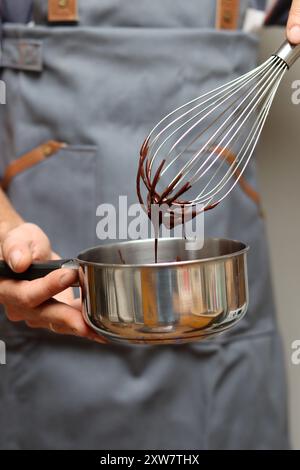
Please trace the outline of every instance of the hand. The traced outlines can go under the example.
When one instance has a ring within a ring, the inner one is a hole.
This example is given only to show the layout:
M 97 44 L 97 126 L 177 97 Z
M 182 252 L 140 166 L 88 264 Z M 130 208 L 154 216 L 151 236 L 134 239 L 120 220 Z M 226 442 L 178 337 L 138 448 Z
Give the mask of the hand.
M 77 281 L 77 271 L 72 269 L 59 269 L 49 274 L 43 278 L 31 281 L 20 281 L 4 279 L 0 279 L 0 303 L 4 304 L 7 316 L 12 322 L 24 321 L 30 328 L 45 328 L 57 333 L 79 336 L 103 343 L 107 341 L 95 333 L 87 326 L 83 319 L 80 308 L 80 299 L 74 299 L 73 290 L 69 287 Z M 33 261 L 53 259 L 58 259 L 57 255 L 52 251 L 50 243 L 46 235 L 38 226 L 28 223 L 22 223 L 15 228 L 1 233 L 0 238 L 0 255 L 10 266 L 16 272 L 24 272 Z
M 287 37 L 290 43 L 295 44 L 300 44 L 300 0 L 293 0 L 287 24 Z

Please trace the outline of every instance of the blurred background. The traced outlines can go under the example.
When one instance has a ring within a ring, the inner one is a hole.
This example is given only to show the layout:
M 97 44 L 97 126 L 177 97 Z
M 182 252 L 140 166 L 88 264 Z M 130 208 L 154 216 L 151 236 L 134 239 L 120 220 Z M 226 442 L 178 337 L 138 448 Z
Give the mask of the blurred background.
M 292 83 L 296 80 L 300 80 L 300 60 L 286 76 L 278 91 L 260 142 L 257 155 L 260 185 L 266 219 L 275 294 L 277 303 L 278 317 L 284 343 L 290 402 L 289 403 L 290 428 L 293 447 L 300 450 L 300 366 L 293 365 L 291 361 L 292 351 L 291 347 L 293 340 L 300 340 L 300 314 L 299 310 L 300 288 L 300 212 L 299 208 L 300 196 L 300 105 L 292 104 Z M 260 60 L 267 58 L 282 42 L 284 35 L 284 28 L 264 28 L 261 34 L 261 40 Z

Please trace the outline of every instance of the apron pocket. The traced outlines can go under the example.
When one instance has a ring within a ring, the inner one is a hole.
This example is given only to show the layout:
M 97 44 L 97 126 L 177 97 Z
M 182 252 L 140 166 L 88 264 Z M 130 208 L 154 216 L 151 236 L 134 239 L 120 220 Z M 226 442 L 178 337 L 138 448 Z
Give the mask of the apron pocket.
M 10 184 L 7 193 L 9 198 L 16 209 L 25 220 L 39 225 L 50 238 L 53 249 L 64 257 L 74 257 L 83 249 L 95 243 L 96 205 L 95 191 L 96 187 L 96 159 L 97 147 L 88 145 L 67 145 L 57 150 L 55 154 L 20 173 L 16 175 Z

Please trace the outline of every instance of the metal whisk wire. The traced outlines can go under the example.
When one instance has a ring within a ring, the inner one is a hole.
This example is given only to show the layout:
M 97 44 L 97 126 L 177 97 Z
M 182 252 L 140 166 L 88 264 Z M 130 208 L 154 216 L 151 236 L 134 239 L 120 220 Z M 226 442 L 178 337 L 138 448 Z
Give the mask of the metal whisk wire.
M 237 153 L 236 158 L 230 166 L 225 175 L 215 187 L 214 192 L 214 196 L 220 192 L 225 186 L 229 180 L 233 177 L 237 170 L 241 167 L 238 178 L 235 178 L 229 188 L 222 197 L 217 200 L 219 204 L 232 190 L 238 182 L 240 177 L 243 175 L 249 161 L 252 156 L 264 125 L 280 82 L 284 74 L 285 70 L 281 70 L 281 72 L 277 78 L 277 82 L 272 92 L 266 101 L 265 106 L 258 115 L 255 121 L 255 123 L 239 152 Z M 208 200 L 210 204 L 211 199 L 208 197 L 212 191 L 206 193 L 206 198 L 200 199 L 208 185 L 197 195 L 195 202 L 204 203 Z M 211 183 L 219 170 L 218 168 L 210 180 Z M 225 151 L 223 148 L 218 155 L 221 156 Z M 223 159 L 220 164 L 220 166 L 224 166 L 225 160 Z M 237 128 L 236 134 L 239 130 Z
M 202 178 L 205 174 L 214 164 L 219 158 L 229 150 L 229 145 L 233 140 L 247 120 L 254 109 L 252 105 L 256 99 L 258 104 L 264 98 L 272 87 L 273 90 L 267 98 L 265 103 L 257 117 L 253 126 L 240 151 L 237 153 L 236 158 L 231 164 L 225 175 L 214 189 L 206 193 L 206 198 L 199 199 L 204 192 L 204 189 L 198 194 L 194 202 L 203 203 L 209 199 L 208 195 L 214 192 L 214 196 L 221 191 L 229 179 L 242 164 L 245 157 L 248 162 L 254 150 L 255 146 L 265 122 L 275 94 L 273 86 L 277 90 L 286 68 L 283 64 L 280 64 L 277 72 L 272 75 L 270 80 L 264 90 L 260 88 L 240 115 L 233 125 L 232 125 L 218 144 L 223 146 L 221 151 L 217 153 L 212 162 L 204 169 L 205 164 L 216 152 L 212 150 L 206 162 L 201 165 L 191 179 L 191 184 L 194 184 Z M 224 159 L 222 159 L 220 165 L 211 178 L 210 182 L 213 180 L 219 170 L 224 164 Z M 237 181 L 236 179 L 228 191 L 218 202 L 220 202 L 233 188 Z M 234 129 L 234 131 L 227 142 L 226 139 Z M 243 104 L 249 95 L 247 95 L 240 104 Z M 241 176 L 245 168 L 245 164 L 243 170 L 238 174 Z M 194 158 L 200 156 L 198 152 Z M 251 136 L 249 144 L 246 145 L 250 137 Z M 234 128 L 238 122 L 238 127 Z M 250 156 L 246 156 L 248 151 Z M 244 119 L 240 122 L 242 116 Z M 249 114 L 246 113 L 249 109 Z M 208 185 L 207 183 L 205 190 Z
M 293 46 L 286 42 L 281 46 L 280 50 L 257 68 L 232 81 L 202 95 L 177 108 L 162 119 L 151 131 L 142 147 L 138 178 L 138 187 L 143 182 L 147 192 L 147 205 L 153 203 L 184 206 L 202 205 L 202 209 L 208 209 L 220 203 L 233 189 L 244 172 L 254 151 L 279 85 L 285 73 L 300 55 L 300 46 Z M 140 192 L 140 202 L 145 202 Z

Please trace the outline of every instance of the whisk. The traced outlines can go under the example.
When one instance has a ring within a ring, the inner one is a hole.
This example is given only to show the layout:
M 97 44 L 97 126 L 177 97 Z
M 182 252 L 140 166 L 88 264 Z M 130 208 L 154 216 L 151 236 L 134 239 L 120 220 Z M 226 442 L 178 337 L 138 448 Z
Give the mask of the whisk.
M 233 189 L 240 179 L 254 151 L 279 85 L 285 73 L 300 56 L 300 45 L 294 46 L 286 41 L 275 54 L 255 69 L 234 80 L 198 97 L 179 107 L 163 118 L 153 129 L 145 140 L 140 152 L 140 159 L 137 180 L 137 190 L 140 203 L 150 210 L 152 204 L 164 205 L 169 211 L 177 206 L 196 206 L 198 210 L 208 210 L 220 203 Z

